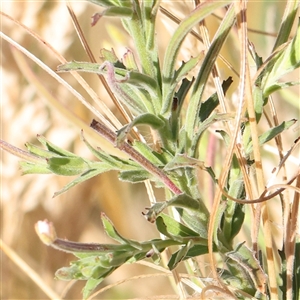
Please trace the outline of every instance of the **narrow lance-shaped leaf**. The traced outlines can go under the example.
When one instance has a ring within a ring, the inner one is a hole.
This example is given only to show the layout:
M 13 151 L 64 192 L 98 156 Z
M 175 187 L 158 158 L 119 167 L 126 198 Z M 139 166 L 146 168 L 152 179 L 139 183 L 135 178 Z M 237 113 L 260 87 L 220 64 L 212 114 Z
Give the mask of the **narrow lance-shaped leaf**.
M 161 104 L 161 97 L 162 97 L 160 88 L 158 82 L 153 78 L 148 75 L 135 71 L 129 71 L 126 75 L 126 80 L 123 81 L 123 84 L 130 85 L 130 86 L 135 88 L 142 92 L 151 103 L 151 107 L 144 99 L 143 103 L 148 109 L 149 107 L 148 112 L 154 113 L 157 115 L 159 115 Z
M 179 242 L 183 243 L 183 239 L 180 236 L 174 235 L 168 231 L 167 225 L 165 223 L 162 217 L 158 216 L 155 221 L 156 225 L 157 228 L 160 233 L 164 235 L 164 236 Z
M 191 157 L 196 157 L 196 154 L 197 148 L 200 138 L 206 129 L 210 127 L 213 123 L 220 121 L 228 120 L 234 118 L 235 115 L 232 113 L 227 113 L 221 114 L 213 113 L 212 115 L 208 117 L 205 121 L 198 124 L 197 131 L 195 131 L 192 135 L 192 143 L 190 144 L 187 143 L 185 147 L 187 155 Z
M 123 237 L 119 234 L 115 228 L 112 223 L 105 214 L 102 213 L 101 218 L 105 231 L 109 237 L 121 243 L 122 244 L 128 244 L 139 250 L 142 250 L 141 244 L 137 242 L 132 240 L 127 239 Z
M 245 214 L 244 212 L 243 205 L 227 199 L 226 203 L 223 207 L 219 212 L 222 216 L 222 225 L 219 226 L 222 228 L 222 234 L 229 244 L 230 244 L 235 235 L 238 233 L 243 223 Z M 245 191 L 244 182 L 242 176 L 242 174 L 238 160 L 235 154 L 233 156 L 227 183 L 228 189 L 227 193 L 234 198 L 240 199 L 244 195 Z M 217 132 L 219 132 L 223 138 L 225 143 L 226 147 L 228 147 L 230 143 L 230 137 L 227 132 L 221 130 Z
M 109 56 L 109 51 L 103 51 L 104 55 L 109 59 L 102 64 L 98 64 L 86 62 L 79 62 L 75 61 L 64 64 L 57 67 L 57 72 L 68 72 L 72 70 L 76 71 L 100 74 L 107 76 L 108 82 L 114 93 L 115 93 L 119 96 L 121 100 L 125 101 L 128 106 L 134 110 L 139 110 L 141 114 L 146 109 L 142 105 L 146 105 L 149 111 L 158 114 L 160 105 L 156 103 L 161 97 L 161 92 L 156 80 L 148 75 L 139 72 L 134 70 L 126 70 L 124 64 L 122 67 L 118 67 L 121 63 L 116 60 L 112 52 Z M 136 101 L 140 98 L 133 95 L 133 89 L 146 90 L 150 96 L 147 102 L 151 102 L 151 106 L 143 100 Z M 131 102 L 136 102 L 136 107 L 132 107 Z
M 270 95 L 276 85 L 279 78 L 288 73 L 294 70 L 300 66 L 300 21 L 299 19 L 298 28 L 296 34 L 292 41 L 285 47 L 282 47 L 278 54 L 274 55 L 268 63 L 265 68 L 266 69 L 266 73 L 262 79 L 262 86 L 264 97 Z
M 253 295 L 257 290 L 264 291 L 267 278 L 266 274 L 263 271 L 259 262 L 256 258 L 254 252 L 247 247 L 243 242 L 237 245 L 235 250 L 227 253 L 225 255 L 233 260 L 227 260 L 226 264 L 233 275 L 240 279 L 240 285 L 243 289 L 245 291 Z M 251 280 L 248 280 L 250 276 Z
M 155 179 L 152 174 L 143 169 L 135 170 L 122 171 L 120 172 L 118 177 L 121 181 L 133 183 L 140 183 L 145 181 L 146 180 L 155 180 Z
M 273 49 L 274 50 L 289 39 L 294 22 L 297 17 L 297 12 L 299 8 L 299 1 L 297 0 L 289 0 L 291 1 L 287 1 L 285 8 L 284 14 L 282 18 L 281 25 Z
M 92 146 L 86 139 L 83 134 L 83 130 L 81 133 L 81 138 L 88 148 L 99 160 L 104 162 L 108 164 L 113 168 L 111 169 L 117 169 L 117 170 L 121 169 L 125 162 L 125 160 L 123 160 L 115 156 L 109 154 L 99 148 L 96 149 L 92 147 Z
M 197 138 L 194 138 L 195 132 L 195 128 L 199 128 L 199 115 L 201 104 L 204 88 L 207 82 L 210 73 L 221 49 L 234 23 L 235 17 L 234 5 L 231 5 L 228 10 L 225 16 L 216 33 L 208 51 L 201 66 L 201 68 L 194 85 L 192 95 L 187 111 L 186 117 L 185 128 L 187 136 L 186 145 L 186 149 L 191 149 L 188 153 L 193 158 L 195 149 L 192 149 L 192 142 L 195 146 L 198 142 Z
M 174 83 L 172 84 L 176 85 L 180 80 L 184 79 L 189 72 L 196 67 L 196 66 L 204 57 L 204 52 L 200 52 L 200 54 L 195 57 L 191 57 L 188 61 L 182 63 L 180 67 L 175 73 L 174 79 Z
M 144 28 L 145 32 L 146 42 L 147 49 L 152 50 L 155 46 L 154 41 L 155 43 L 155 23 L 157 12 L 159 8 L 160 1 L 158 0 L 151 0 L 149 1 L 142 1 L 141 6 L 143 17 L 142 19 L 144 23 Z
M 170 113 L 172 99 L 175 91 L 170 88 L 174 80 L 175 66 L 177 56 L 180 50 L 180 47 L 188 33 L 192 30 L 192 28 L 207 16 L 211 14 L 215 10 L 228 4 L 231 1 L 224 2 L 220 1 L 216 1 L 212 2 L 207 1 L 202 3 L 198 5 L 196 9 L 182 21 L 173 35 L 170 41 L 165 54 L 164 59 L 162 77 L 163 75 L 163 101 L 164 101 L 161 113 L 162 115 Z
M 268 90 L 268 94 L 271 94 L 276 91 L 292 87 L 298 85 L 300 85 L 300 81 L 281 82 L 277 81 L 276 83 L 271 86 Z M 298 96 L 296 95 L 295 95 L 296 97 Z
M 98 279 L 92 278 L 88 279 L 85 285 L 85 286 L 82 291 L 84 300 L 88 299 L 88 298 L 97 286 L 104 280 L 106 276 L 113 271 L 113 269 L 111 272 L 107 272 L 104 274 Z
M 187 244 L 182 248 L 176 252 L 172 254 L 171 258 L 168 263 L 168 266 L 170 270 L 172 270 L 177 266 L 179 262 L 184 260 L 202 255 L 208 253 L 208 247 L 203 245 L 194 245 L 192 241 L 188 244 Z M 214 251 L 216 251 L 216 247 L 214 245 Z
M 72 157 L 72 156 L 76 157 L 78 156 L 69 151 L 63 149 L 55 145 L 49 141 L 44 137 L 40 135 L 37 135 L 37 139 L 50 151 L 60 156 L 63 156 Z
M 60 157 L 61 155 L 56 152 L 51 151 L 43 149 L 44 148 L 37 147 L 36 145 L 27 142 L 25 145 L 29 152 L 40 157 L 46 158 L 56 157 Z
M 98 163 L 98 165 L 96 169 L 90 169 L 87 171 L 83 173 L 78 177 L 66 185 L 60 190 L 54 193 L 53 197 L 55 197 L 67 191 L 71 188 L 78 184 L 88 180 L 102 173 L 112 170 L 112 167 L 106 163 Z
M 159 224 L 164 224 L 165 228 L 169 234 L 178 238 L 184 239 L 189 238 L 193 239 L 195 243 L 205 245 L 207 245 L 207 239 L 205 238 L 200 237 L 198 233 L 193 230 L 180 222 L 167 215 L 168 214 L 161 213 L 157 218 L 156 222 L 156 226 L 161 225 Z
M 149 32 L 149 27 L 146 28 L 145 21 L 145 11 L 142 9 L 146 7 L 141 2 L 137 0 L 133 0 L 131 4 L 135 10 L 131 19 L 122 19 L 123 27 L 128 31 L 134 42 L 136 52 L 137 52 L 139 61 L 142 69 L 142 73 L 146 74 L 155 79 L 159 69 L 157 62 L 158 58 L 157 53 L 151 49 L 147 48 L 147 34 L 152 35 L 154 34 L 153 29 Z M 153 10 L 152 13 L 156 14 L 157 10 Z M 153 19 L 157 15 L 151 15 Z M 122 3 L 126 3 L 126 1 L 122 1 Z M 157 64 L 157 66 L 154 65 Z
M 147 159 L 156 166 L 159 167 L 164 165 L 164 162 L 161 155 L 160 157 L 151 147 L 144 143 L 139 141 L 135 140 L 133 144 L 134 148 Z
M 175 91 L 175 89 L 181 80 L 187 80 L 187 75 L 190 71 L 196 67 L 198 63 L 202 60 L 204 56 L 204 52 L 201 52 L 200 54 L 195 57 L 190 58 L 188 61 L 182 63 L 178 70 L 175 71 L 173 81 L 172 79 L 172 83 L 169 88 L 170 91 Z
M 185 225 L 189 227 L 189 228 L 198 233 L 200 237 L 206 239 L 207 237 L 207 232 L 208 212 L 206 208 L 202 202 L 201 206 L 204 209 L 199 209 L 195 211 L 188 209 L 184 209 L 180 207 L 177 207 L 176 209 Z M 199 202 L 201 201 L 200 199 Z
M 73 61 L 71 62 L 70 62 L 57 66 L 57 72 L 62 72 L 79 71 L 91 73 L 101 74 L 105 74 L 105 72 L 102 67 L 102 64 L 93 63 L 87 62 L 83 62 Z
M 277 135 L 281 133 L 285 130 L 289 129 L 297 120 L 293 119 L 292 120 L 283 122 L 279 125 L 272 128 L 267 131 L 260 136 L 259 137 L 259 144 L 262 145 L 276 137 Z M 253 148 L 252 141 L 250 141 L 246 149 L 245 153 L 248 155 L 251 153 Z
M 168 266 L 170 270 L 174 269 L 178 264 L 180 262 L 185 259 L 187 255 L 189 250 L 194 246 L 193 240 L 190 240 L 186 245 L 182 246 L 180 250 L 176 252 L 176 254 L 174 256 L 174 262 L 171 263 L 173 264 L 168 263 Z
M 106 74 L 107 76 L 107 81 L 110 87 L 114 93 L 118 98 L 124 104 L 130 109 L 132 113 L 139 115 L 145 112 L 145 107 L 143 102 L 139 100 L 139 99 L 129 86 L 125 85 L 123 89 L 122 84 L 128 80 L 128 74 L 126 73 L 124 79 L 123 77 L 120 81 L 116 77 L 114 65 L 108 62 L 104 62 L 101 66 L 101 70 L 102 69 L 106 68 L 107 72 Z
M 190 82 L 188 79 L 184 78 L 181 83 L 181 84 L 174 97 L 172 103 L 170 122 L 170 126 L 172 134 L 171 136 L 171 140 L 176 141 L 178 140 L 179 130 L 181 126 L 181 111 L 183 106 L 184 100 L 190 89 L 194 81 L 194 77 Z M 185 142 L 179 136 L 179 139 L 183 145 Z

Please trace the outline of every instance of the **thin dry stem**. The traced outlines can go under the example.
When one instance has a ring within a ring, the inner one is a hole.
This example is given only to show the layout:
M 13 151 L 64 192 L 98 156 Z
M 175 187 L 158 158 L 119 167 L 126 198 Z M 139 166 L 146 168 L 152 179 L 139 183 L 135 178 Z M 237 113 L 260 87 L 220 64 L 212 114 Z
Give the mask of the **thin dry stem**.
M 271 185 L 267 188 L 264 191 L 260 196 L 259 198 L 250 200 L 238 199 L 234 198 L 227 193 L 223 188 L 222 193 L 226 198 L 227 198 L 235 202 L 242 204 L 253 204 L 265 202 L 272 199 L 280 194 L 291 186 L 290 186 L 299 175 L 300 174 L 300 170 L 298 170 L 295 175 L 291 177 L 291 179 L 284 184 L 278 185 L 280 184 Z M 279 188 L 277 191 L 265 196 L 270 191 Z M 219 188 L 221 189 L 220 185 Z M 281 186 L 281 188 L 278 187 Z
M 289 222 L 287 222 L 286 230 L 285 251 L 285 256 L 287 260 L 286 265 L 286 291 L 287 289 L 286 295 L 286 299 L 293 299 L 293 275 L 294 271 L 295 251 L 296 238 L 297 226 L 299 217 L 300 193 L 300 174 L 297 179 L 296 185 L 297 189 L 291 206 L 289 206 Z
M 265 182 L 263 172 L 263 168 L 258 138 L 258 134 L 255 114 L 254 103 L 252 96 L 252 87 L 249 66 L 247 55 L 247 25 L 246 12 L 247 6 L 245 1 L 242 1 L 242 4 L 238 13 L 238 22 L 240 26 L 238 31 L 242 45 L 242 59 L 241 57 L 243 71 L 241 71 L 242 77 L 245 77 L 245 85 L 244 89 L 248 113 L 249 115 L 249 120 L 251 136 L 253 144 L 253 153 L 255 162 L 256 180 L 257 187 L 260 194 L 265 190 Z M 278 299 L 277 282 L 272 246 L 272 237 L 269 219 L 268 204 L 265 202 L 258 204 L 255 211 L 255 218 L 256 220 L 252 238 L 253 240 L 253 245 L 256 245 L 259 229 L 259 225 L 258 221 L 262 209 L 262 214 L 266 252 L 269 280 L 269 286 L 272 299 Z
M 231 140 L 224 163 L 224 167 L 222 169 L 221 174 L 218 181 L 221 187 L 224 187 L 227 177 L 230 168 L 229 167 L 231 163 L 238 134 L 240 129 L 240 125 L 242 117 L 242 110 L 244 102 L 244 83 L 245 73 L 242 68 L 241 72 L 239 104 L 237 113 L 236 115 L 234 132 L 229 136 L 231 136 Z M 218 209 L 221 199 L 222 193 L 222 189 L 217 189 L 214 199 L 213 206 L 211 210 L 211 213 L 209 221 L 208 234 L 208 239 L 209 259 L 212 270 L 213 278 L 219 281 L 219 277 L 215 265 L 215 260 L 213 251 L 214 235 L 215 222 L 217 217 Z M 237 3 L 234 4 L 237 5 Z
M 106 291 L 111 289 L 124 283 L 137 280 L 142 279 L 157 277 L 168 277 L 172 276 L 172 272 L 168 271 L 167 272 L 163 271 L 163 273 L 156 273 L 141 275 L 139 275 L 124 279 L 118 281 L 112 284 L 106 286 L 91 295 L 87 300 L 91 300 L 97 296 L 98 296 Z M 195 277 L 188 274 L 180 273 L 179 276 L 181 278 L 185 278 L 190 279 Z M 162 295 L 155 295 L 157 296 L 153 296 L 153 298 L 162 299 L 169 299 L 170 296 Z M 184 299 L 199 299 L 197 298 L 185 297 Z M 171 295 L 177 298 L 175 299 L 178 299 L 178 295 Z M 152 297 L 147 297 L 146 299 L 152 299 Z M 144 299 L 146 298 L 138 298 L 140 299 Z
M 97 62 L 87 42 L 80 25 L 70 3 L 68 1 L 67 6 L 68 10 L 73 22 L 74 27 L 76 31 L 81 43 L 89 58 L 92 63 L 97 63 Z M 101 82 L 102 83 L 114 104 L 124 118 L 128 123 L 132 120 L 130 117 L 123 106 L 114 95 L 111 89 L 102 74 L 97 74 Z
M 287 190 L 282 196 L 282 201 L 283 214 L 282 212 L 283 218 L 283 228 L 287 228 L 289 220 L 288 221 L 289 215 L 289 211 L 290 203 L 289 199 L 290 199 L 289 195 L 289 191 Z M 273 118 L 274 126 L 278 126 L 279 125 L 277 112 L 275 107 L 274 102 L 272 97 L 269 97 L 268 103 L 271 109 L 272 116 Z M 283 151 L 283 147 L 281 135 L 279 134 L 276 138 L 275 136 L 276 149 L 277 149 L 280 160 L 281 161 L 282 161 L 284 156 Z M 285 181 L 287 180 L 287 176 L 286 163 L 282 164 L 283 173 L 282 180 Z M 285 241 L 286 237 L 286 235 L 285 237 L 286 232 L 284 230 L 283 234 L 283 238 Z M 265 113 L 265 108 L 264 111 Z
M 48 104 L 50 104 L 54 109 L 62 114 L 67 120 L 73 124 L 76 124 L 79 128 L 84 130 L 90 136 L 95 140 L 99 140 L 98 136 L 95 133 L 88 125 L 73 113 L 70 109 L 63 105 L 61 101 L 60 101 L 55 97 L 53 95 L 45 86 L 36 75 L 32 69 L 27 62 L 24 56 L 16 49 L 12 47 L 12 52 L 17 63 L 22 73 L 26 78 L 29 82 L 31 84 L 36 87 L 38 94 L 47 100 Z
M 79 74 L 75 71 L 70 71 L 71 74 L 86 91 L 97 104 L 101 110 L 108 118 L 113 125 L 114 123 L 114 128 L 121 128 L 121 123 L 111 111 L 99 97 L 95 92 Z M 25 31 L 33 37 L 45 47 L 50 50 L 51 53 L 63 64 L 67 63 L 66 59 L 52 47 L 52 46 L 36 33 L 26 26 L 3 12 L 0 12 L 3 16 L 12 21 L 17 25 L 24 29 Z M 110 127 L 113 129 L 112 125 L 103 118 L 101 114 L 97 113 L 97 110 L 91 110 L 96 114 L 97 114 L 100 119 Z
M 212 75 L 214 83 L 216 89 L 222 112 L 225 113 L 227 112 L 227 109 L 225 105 L 225 99 L 222 87 L 220 80 L 219 74 L 216 63 L 215 63 L 213 67 L 212 68 Z M 201 35 L 203 38 L 204 46 L 205 44 L 206 49 L 209 49 L 210 45 L 209 37 L 207 28 L 206 27 L 205 22 L 204 20 L 200 22 L 199 26 Z M 224 291 L 227 291 L 227 293 L 231 294 L 228 289 L 226 285 L 220 280 L 219 276 L 213 277 L 218 280 L 219 284 L 223 287 Z M 213 271 L 217 276 L 216 268 L 215 270 L 213 259 L 211 262 L 211 266 L 214 271 Z M 199 0 L 195 0 L 196 7 L 200 2 Z M 229 125 L 225 122 L 227 127 L 227 129 L 229 129 Z M 216 210 L 218 209 L 217 205 L 216 207 L 215 206 Z M 212 219 L 212 216 L 209 218 Z
M 35 284 L 51 299 L 55 300 L 59 300 L 62 298 L 46 284 L 38 274 L 38 273 L 33 270 L 22 258 L 0 239 L 0 247 L 1 249 L 10 259 L 12 261 L 31 279 L 32 279 Z
M 247 107 L 247 111 L 249 115 L 249 122 L 252 142 L 253 144 L 253 154 L 255 162 L 256 184 L 258 188 L 258 192 L 262 194 L 265 188 L 265 183 L 262 160 L 260 150 L 254 104 L 252 93 L 252 89 L 249 65 L 247 57 L 247 52 L 246 43 L 248 40 L 247 35 L 246 2 L 242 1 L 242 8 L 240 12 L 241 20 L 239 33 L 242 43 L 243 41 L 242 56 L 242 65 L 244 66 L 245 82 L 245 94 Z M 272 299 L 278 299 L 278 289 L 277 285 L 276 274 L 272 244 L 272 238 L 268 204 L 267 202 L 263 202 L 257 205 L 255 212 L 255 219 L 258 220 L 261 213 L 262 212 L 263 227 L 267 260 L 268 273 L 270 294 Z M 254 234 L 253 239 L 253 243 L 255 246 L 258 235 L 259 229 L 257 222 L 253 232 Z
M 79 93 L 70 85 L 58 75 L 38 58 L 26 49 L 12 39 L 6 35 L 4 33 L 0 32 L 0 37 L 1 37 L 7 41 L 13 46 L 15 47 L 23 53 L 29 58 L 33 61 L 49 74 L 51 76 L 68 89 L 79 101 L 91 111 L 108 126 L 110 127 L 112 126 L 103 116 L 99 111 L 88 102 L 86 100 L 83 96 Z

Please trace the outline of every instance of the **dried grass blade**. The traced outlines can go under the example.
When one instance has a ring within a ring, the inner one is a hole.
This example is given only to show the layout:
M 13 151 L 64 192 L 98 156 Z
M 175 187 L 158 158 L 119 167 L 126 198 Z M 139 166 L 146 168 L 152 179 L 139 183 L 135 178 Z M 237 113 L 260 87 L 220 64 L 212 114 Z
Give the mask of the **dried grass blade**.
M 285 251 L 285 255 L 287 260 L 286 265 L 286 299 L 293 299 L 293 286 L 294 268 L 294 264 L 296 252 L 295 253 L 296 235 L 297 227 L 299 216 L 300 189 L 300 174 L 297 178 L 296 187 L 298 187 L 298 191 L 296 191 L 292 204 L 289 210 L 290 222 L 287 222 L 286 230 Z
M 97 62 L 90 48 L 81 28 L 76 16 L 70 4 L 71 3 L 67 3 L 67 8 L 71 17 L 76 31 L 81 43 L 92 63 L 96 63 Z M 126 121 L 128 123 L 130 123 L 131 119 L 130 117 L 123 106 L 114 95 L 111 89 L 105 79 L 103 75 L 99 74 L 98 73 L 98 77 L 105 88 L 110 97 L 114 104 L 120 112 L 123 117 Z
M 70 72 L 72 76 L 77 80 L 80 85 L 84 88 L 91 97 L 97 104 L 103 113 L 105 114 L 112 124 L 106 121 L 107 125 L 112 129 L 116 129 L 121 128 L 122 124 L 120 122 L 112 112 L 99 97 L 95 92 L 79 74 L 78 72 L 72 71 Z M 67 63 L 66 59 L 59 53 L 47 42 L 36 33 L 26 26 L 3 12 L 0 11 L 0 14 L 12 21 L 16 24 L 22 28 L 50 51 L 60 62 L 64 64 Z M 111 125 L 113 124 L 114 126 Z
M 31 267 L 22 260 L 20 256 L 16 253 L 7 245 L 0 238 L 0 247 L 3 252 L 29 277 L 33 280 L 38 287 L 51 299 L 56 300 L 60 300 L 61 298 L 56 292 L 51 289 Z

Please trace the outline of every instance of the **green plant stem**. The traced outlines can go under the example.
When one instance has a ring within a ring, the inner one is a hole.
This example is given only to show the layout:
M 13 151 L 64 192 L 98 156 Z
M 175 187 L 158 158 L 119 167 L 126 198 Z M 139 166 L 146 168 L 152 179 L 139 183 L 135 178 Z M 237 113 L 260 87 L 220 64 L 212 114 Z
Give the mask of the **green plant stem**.
M 85 253 L 96 254 L 111 253 L 115 251 L 122 251 L 127 252 L 135 249 L 132 246 L 128 245 L 103 244 L 97 243 L 82 243 L 65 240 L 66 239 L 56 238 L 50 246 L 57 249 L 65 252 L 74 253 Z M 136 249 L 135 250 L 143 252 L 150 251 L 152 250 L 152 244 L 154 244 L 157 249 L 162 250 L 168 247 L 176 245 L 182 245 L 182 242 L 178 242 L 173 240 L 159 240 L 155 241 L 151 241 L 143 244 L 143 249 L 140 250 Z
M 38 235 L 42 242 L 47 245 L 59 250 L 69 253 L 86 253 L 93 254 L 102 255 L 106 253 L 117 253 L 122 252 L 127 253 L 131 251 L 136 253 L 141 252 L 145 253 L 146 256 L 151 254 L 153 249 L 153 245 L 155 245 L 155 248 L 161 251 L 170 246 L 176 245 L 180 245 L 188 242 L 190 240 L 188 239 L 181 241 L 176 241 L 171 239 L 165 240 L 155 240 L 147 242 L 141 243 L 137 243 L 138 247 L 132 244 L 111 244 L 89 243 L 81 243 L 70 241 L 63 239 L 57 237 L 56 232 L 54 226 L 50 221 L 44 220 L 36 223 L 35 228 Z M 201 238 L 199 242 L 202 242 Z
M 150 173 L 159 178 L 173 193 L 178 195 L 182 193 L 182 192 L 170 179 L 163 171 L 158 168 L 142 155 L 134 149 L 131 145 L 126 142 L 123 142 L 117 147 L 122 151 L 129 155 L 130 159 L 131 158 L 139 164 L 146 170 Z M 93 120 L 90 126 L 100 135 L 114 145 L 118 144 L 117 143 L 117 137 L 115 133 L 103 124 L 95 120 Z
M 84 243 L 69 241 L 64 239 L 56 238 L 50 246 L 51 246 L 56 249 L 66 252 L 71 253 L 93 253 L 97 254 L 102 253 L 106 253 L 119 250 L 120 251 L 128 251 L 132 250 L 132 247 L 126 245 L 125 244 L 124 249 L 118 249 L 121 247 L 118 245 L 105 244 L 91 243 Z M 129 249 L 125 249 L 126 246 Z

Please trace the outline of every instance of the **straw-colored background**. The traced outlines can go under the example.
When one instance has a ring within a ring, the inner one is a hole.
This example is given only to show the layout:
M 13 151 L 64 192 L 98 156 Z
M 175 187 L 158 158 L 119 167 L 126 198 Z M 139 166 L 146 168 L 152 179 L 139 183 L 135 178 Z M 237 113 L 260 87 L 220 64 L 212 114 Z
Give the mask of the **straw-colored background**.
M 66 193 L 56 198 L 52 198 L 53 193 L 61 188 L 72 179 L 49 175 L 28 175 L 22 177 L 18 169 L 18 159 L 6 153 L 1 153 L 1 236 L 4 242 L 20 256 L 57 294 L 62 295 L 67 299 L 80 299 L 83 283 L 78 282 L 66 289 L 67 282 L 53 280 L 55 270 L 68 264 L 74 257 L 52 249 L 41 243 L 34 231 L 34 224 L 39 220 L 47 219 L 53 222 L 59 236 L 73 241 L 110 243 L 110 241 L 103 233 L 99 214 L 104 211 L 113 222 L 120 233 L 129 238 L 143 240 L 157 237 L 153 226 L 146 221 L 140 213 L 150 205 L 143 185 L 130 185 L 118 182 L 116 173 L 105 174 L 77 186 Z M 2 88 L 1 93 L 1 138 L 22 149 L 27 141 L 37 144 L 36 135 L 40 134 L 59 146 L 86 157 L 93 158 L 80 139 L 80 129 L 72 124 L 48 104 L 47 100 L 39 92 L 39 88 L 27 80 L 21 68 L 16 51 L 6 41 L 1 41 Z M 40 35 L 68 60 L 86 61 L 87 58 L 77 38 L 65 5 L 55 1 L 10 1 L 1 3 L 1 10 L 23 23 Z M 99 58 L 99 49 L 113 47 L 119 57 L 132 46 L 126 33 L 121 30 L 120 23 L 115 19 L 102 19 L 95 28 L 90 28 L 90 16 L 100 9 L 85 2 L 71 2 L 95 56 Z M 1 299 L 48 299 L 37 285 L 6 256 L 1 253 L 1 278 L 2 284 Z M 168 278 L 162 276 L 131 281 L 114 288 L 110 291 L 99 295 L 97 299 L 120 299 L 174 294 Z M 26 58 L 26 62 L 40 81 L 44 84 L 50 93 L 89 124 L 94 115 L 86 109 L 70 94 L 36 65 Z M 250 4 L 249 21 L 251 28 L 276 32 L 280 23 L 280 12 L 284 6 L 284 2 L 265 1 L 264 6 L 258 2 Z M 1 23 L 2 31 L 13 38 L 43 61 L 54 70 L 59 63 L 49 51 L 40 45 L 22 29 L 10 21 L 2 17 Z M 141 265 L 129 265 L 121 268 L 102 283 L 101 287 L 140 274 L 148 274 L 156 272 Z M 159 48 L 162 54 L 176 25 L 159 13 L 158 34 Z M 275 38 L 250 33 L 250 37 L 263 56 L 270 51 Z M 161 2 L 181 18 L 190 11 L 193 3 L 183 1 Z M 114 109 L 96 76 L 84 75 L 88 82 L 113 111 Z M 198 52 L 201 47 L 192 37 L 184 46 L 181 55 L 181 60 Z M 283 119 L 298 118 L 299 112 L 287 103 L 282 114 Z M 229 47 L 235 40 L 230 39 L 228 48 L 224 52 L 237 69 L 236 59 L 240 55 Z M 82 91 L 68 74 L 63 74 L 76 89 Z M 289 143 L 297 136 L 295 129 L 288 137 Z M 212 28 L 218 24 L 216 19 L 211 19 L 209 24 Z M 296 88 L 291 91 L 293 98 L 300 91 Z

